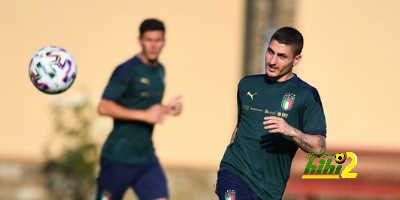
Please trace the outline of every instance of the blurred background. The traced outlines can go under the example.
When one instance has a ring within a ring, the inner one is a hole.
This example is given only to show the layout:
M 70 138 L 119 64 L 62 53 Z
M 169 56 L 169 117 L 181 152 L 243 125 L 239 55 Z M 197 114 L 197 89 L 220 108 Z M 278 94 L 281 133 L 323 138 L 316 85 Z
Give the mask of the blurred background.
M 299 1 L 293 0 L 208 0 L 196 1 L 174 0 L 122 0 L 118 1 L 40 0 L 0 0 L 0 73 L 1 109 L 0 122 L 0 199 L 93 199 L 98 166 L 99 152 L 112 126 L 112 119 L 98 116 L 96 109 L 102 93 L 114 68 L 140 51 L 138 40 L 138 27 L 145 18 L 154 17 L 165 21 L 167 43 L 160 58 L 167 71 L 165 101 L 181 93 L 184 98 L 184 111 L 180 117 L 167 119 L 165 123 L 156 127 L 154 137 L 156 152 L 166 171 L 172 199 L 217 199 L 212 185 L 215 181 L 220 160 L 229 141 L 236 122 L 236 95 L 237 83 L 243 75 L 264 73 L 264 53 L 269 37 L 281 26 L 293 26 L 301 31 L 305 39 L 302 62 L 293 69 L 301 78 L 317 88 L 321 96 L 328 124 L 327 149 L 331 152 L 354 152 L 358 158 L 358 163 L 352 171 L 358 173 L 357 179 L 321 180 L 302 180 L 301 176 L 307 163 L 306 154 L 299 150 L 293 162 L 291 177 L 283 199 L 400 199 L 400 173 L 398 169 L 400 162 L 400 131 L 395 128 L 400 122 L 400 107 L 395 105 L 400 99 L 400 86 L 398 60 L 400 56 L 400 12 L 400 0 L 360 0 L 340 1 L 318 0 Z M 38 91 L 32 84 L 28 75 L 29 62 L 36 51 L 47 45 L 55 45 L 63 47 L 72 53 L 77 63 L 78 71 L 74 85 L 66 92 L 58 95 L 47 95 Z M 137 199 L 130 190 L 124 199 Z

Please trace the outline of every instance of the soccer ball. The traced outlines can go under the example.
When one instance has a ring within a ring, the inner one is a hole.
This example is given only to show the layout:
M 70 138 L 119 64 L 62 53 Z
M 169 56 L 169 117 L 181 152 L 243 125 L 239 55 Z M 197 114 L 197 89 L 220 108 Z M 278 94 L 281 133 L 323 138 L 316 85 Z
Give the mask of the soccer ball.
M 342 153 L 336 153 L 335 157 L 335 161 L 339 164 L 341 164 L 345 162 L 346 158 L 346 156 Z
M 48 46 L 41 49 L 35 54 L 31 60 L 29 68 L 29 75 L 32 82 L 35 87 L 41 91 L 48 94 L 56 94 L 61 93 L 67 90 L 73 83 L 76 77 L 77 70 L 75 61 L 71 55 L 71 54 L 62 48 L 55 46 Z

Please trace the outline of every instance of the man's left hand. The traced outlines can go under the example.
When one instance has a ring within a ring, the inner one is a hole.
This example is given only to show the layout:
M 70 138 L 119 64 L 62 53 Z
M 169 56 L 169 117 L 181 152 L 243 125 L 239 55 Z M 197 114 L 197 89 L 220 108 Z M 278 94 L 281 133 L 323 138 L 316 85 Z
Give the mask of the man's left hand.
M 182 96 L 178 96 L 174 98 L 166 105 L 167 110 L 167 114 L 169 114 L 175 116 L 179 115 L 181 113 L 182 109 L 182 102 L 181 100 Z
M 293 127 L 286 123 L 286 122 L 283 118 L 274 116 L 267 116 L 269 117 L 264 117 L 264 123 L 263 121 L 264 129 L 269 130 L 270 133 L 279 133 L 288 136 L 295 136 L 294 129 Z

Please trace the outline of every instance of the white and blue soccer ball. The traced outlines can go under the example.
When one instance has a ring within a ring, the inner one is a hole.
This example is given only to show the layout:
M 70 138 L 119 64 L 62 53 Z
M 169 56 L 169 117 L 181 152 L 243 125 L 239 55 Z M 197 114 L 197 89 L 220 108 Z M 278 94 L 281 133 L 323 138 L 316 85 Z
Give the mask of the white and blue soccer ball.
M 29 70 L 29 75 L 32 82 L 35 87 L 41 91 L 48 94 L 56 94 L 61 93 L 65 91 L 70 88 L 74 81 L 76 77 L 77 70 L 76 63 L 71 54 L 62 48 L 55 46 L 48 46 L 39 50 L 33 57 L 30 63 Z

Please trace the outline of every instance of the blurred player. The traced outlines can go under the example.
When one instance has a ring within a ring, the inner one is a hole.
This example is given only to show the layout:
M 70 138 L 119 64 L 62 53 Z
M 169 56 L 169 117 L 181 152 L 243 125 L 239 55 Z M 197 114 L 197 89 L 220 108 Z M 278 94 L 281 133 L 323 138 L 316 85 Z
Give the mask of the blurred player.
M 326 146 L 326 129 L 325 118 L 320 98 L 316 89 L 305 82 L 292 72 L 293 67 L 299 63 L 302 57 L 303 37 L 295 28 L 285 27 L 276 31 L 272 36 L 266 52 L 266 74 L 247 76 L 240 81 L 238 87 L 238 121 L 229 146 L 227 148 L 220 165 L 216 188 L 216 192 L 220 200 L 231 198 L 242 200 L 269 199 L 281 199 L 289 177 L 292 160 L 298 148 L 300 148 L 307 153 L 311 152 L 316 153 L 325 152 Z
M 139 40 L 142 50 L 139 54 L 120 65 L 115 69 L 103 94 L 98 110 L 101 115 L 109 116 L 114 119 L 114 125 L 112 130 L 105 143 L 101 153 L 101 170 L 99 174 L 98 183 L 97 199 L 111 199 L 113 200 L 122 199 L 125 192 L 129 187 L 133 188 L 139 199 L 152 199 L 163 200 L 168 199 L 168 193 L 166 179 L 155 153 L 152 140 L 152 134 L 154 125 L 163 121 L 166 115 L 179 115 L 182 108 L 180 97 L 173 98 L 167 105 L 161 105 L 164 89 L 164 78 L 165 74 L 163 65 L 159 63 L 158 58 L 165 43 L 165 29 L 164 25 L 161 21 L 154 19 L 148 19 L 143 21 L 140 27 L 140 35 Z

